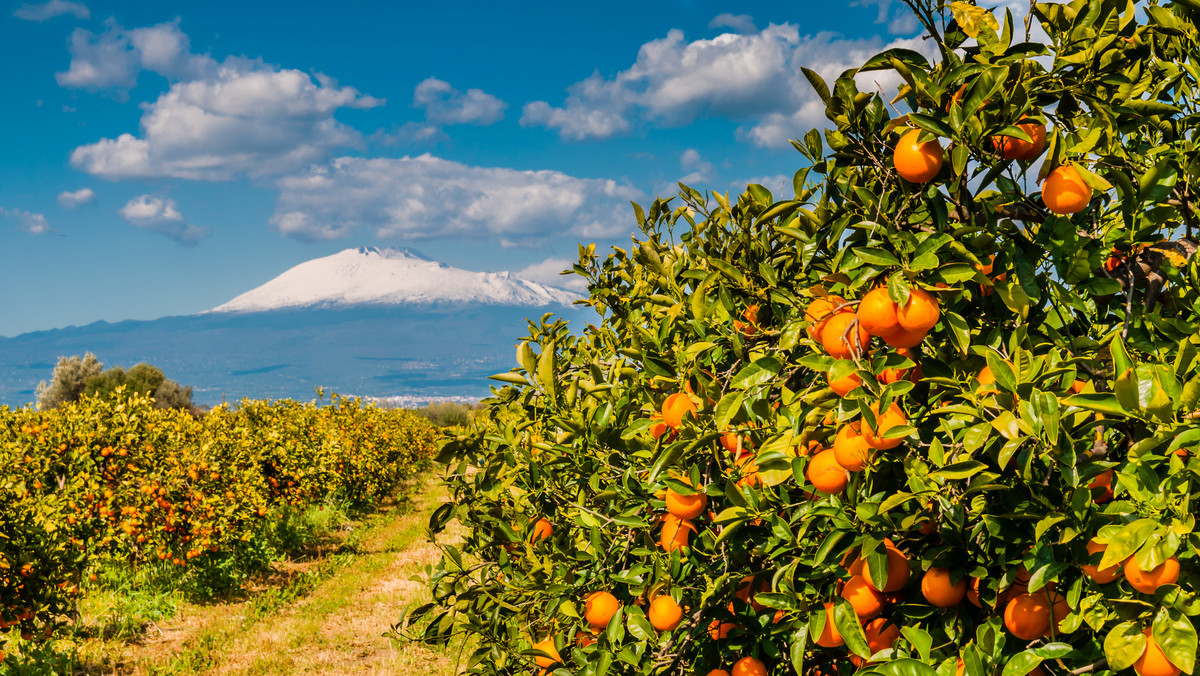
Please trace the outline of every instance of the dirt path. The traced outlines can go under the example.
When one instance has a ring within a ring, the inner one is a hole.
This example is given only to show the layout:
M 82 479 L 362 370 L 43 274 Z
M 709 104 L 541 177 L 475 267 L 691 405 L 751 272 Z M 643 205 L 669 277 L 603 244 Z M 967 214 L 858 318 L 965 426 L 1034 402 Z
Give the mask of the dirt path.
M 107 668 L 89 668 L 86 673 L 140 674 L 373 674 L 446 676 L 456 673 L 456 654 L 440 652 L 413 645 L 397 645 L 383 635 L 408 607 L 428 602 L 426 586 L 414 579 L 437 560 L 438 550 L 424 537 L 429 515 L 441 502 L 445 493 L 432 478 L 414 492 L 412 501 L 395 507 L 363 524 L 362 538 L 351 553 L 333 555 L 295 578 L 292 584 L 241 603 L 183 607 L 177 617 L 151 629 L 141 643 L 85 647 L 84 654 L 96 650 Z M 458 540 L 455 521 L 439 539 Z

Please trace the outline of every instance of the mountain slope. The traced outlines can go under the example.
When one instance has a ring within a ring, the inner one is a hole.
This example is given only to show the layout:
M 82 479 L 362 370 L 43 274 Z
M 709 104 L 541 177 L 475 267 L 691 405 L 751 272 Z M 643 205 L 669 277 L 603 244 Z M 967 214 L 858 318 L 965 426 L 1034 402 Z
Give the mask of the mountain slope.
M 506 272 L 493 273 L 468 271 L 441 264 L 410 250 L 365 248 L 344 251 L 297 265 L 261 286 L 249 291 L 210 311 L 215 313 L 250 312 L 303 308 L 342 308 L 367 305 L 380 306 L 457 304 L 512 306 L 569 306 L 578 296 L 568 291 L 526 280 Z

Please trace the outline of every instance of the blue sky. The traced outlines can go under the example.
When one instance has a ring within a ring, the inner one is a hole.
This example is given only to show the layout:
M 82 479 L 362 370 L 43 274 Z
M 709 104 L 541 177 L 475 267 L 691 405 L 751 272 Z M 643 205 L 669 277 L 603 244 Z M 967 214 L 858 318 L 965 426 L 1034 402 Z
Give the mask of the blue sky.
M 779 192 L 801 161 L 787 140 L 823 123 L 822 111 L 798 67 L 812 67 L 829 78 L 889 45 L 917 46 L 916 27 L 898 1 L 740 2 L 673 0 L 658 2 L 555 3 L 269 2 L 50 2 L 8 3 L 0 15 L 0 57 L 6 65 L 6 98 L 0 112 L 0 278 L 5 287 L 0 336 L 87 323 L 193 313 L 214 307 L 303 261 L 357 246 L 412 247 L 448 264 L 474 270 L 509 270 L 559 285 L 579 242 L 597 242 L 601 249 L 627 242 L 634 226 L 629 201 L 647 202 L 682 179 L 697 188 L 737 192 L 752 180 Z

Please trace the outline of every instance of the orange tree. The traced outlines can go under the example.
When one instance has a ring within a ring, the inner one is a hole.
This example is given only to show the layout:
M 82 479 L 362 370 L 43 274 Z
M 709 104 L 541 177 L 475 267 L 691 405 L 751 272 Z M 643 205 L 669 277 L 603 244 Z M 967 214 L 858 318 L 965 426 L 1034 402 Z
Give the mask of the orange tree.
M 462 547 L 448 546 L 430 581 L 435 601 L 409 615 L 424 641 L 474 638 L 473 673 L 644 674 L 878 674 L 1177 674 L 1195 669 L 1199 537 L 1194 530 L 1200 459 L 1197 274 L 1190 235 L 1196 202 L 1200 3 L 1100 0 L 1034 4 L 1027 23 L 968 3 L 906 0 L 927 32 L 928 56 L 903 49 L 888 50 L 830 84 L 805 71 L 825 105 L 830 127 L 793 142 L 808 162 L 794 176 L 794 199 L 779 200 L 756 184 L 735 200 L 681 186 L 679 197 L 634 209 L 641 236 L 602 259 L 586 246 L 574 271 L 586 277 L 600 322 L 576 334 L 544 317 L 517 346 L 517 365 L 489 402 L 491 422 L 444 446 L 453 498 L 431 518 L 435 532 L 456 517 L 467 529 Z M 890 71 L 899 91 L 879 92 L 876 71 Z M 1039 24 L 1049 40 L 1029 40 Z
M 295 523 L 306 508 L 332 500 L 360 510 L 386 498 L 423 466 L 433 451 L 435 432 L 428 422 L 409 411 L 380 409 L 356 399 L 334 396 L 331 406 L 286 402 L 243 401 L 237 408 L 219 407 L 198 420 L 178 409 L 158 409 L 147 395 L 86 397 L 48 411 L 0 409 L 0 663 L 11 649 L 8 639 L 43 640 L 73 617 L 75 600 L 99 567 L 157 567 L 182 587 L 201 597 L 237 585 L 296 544 Z

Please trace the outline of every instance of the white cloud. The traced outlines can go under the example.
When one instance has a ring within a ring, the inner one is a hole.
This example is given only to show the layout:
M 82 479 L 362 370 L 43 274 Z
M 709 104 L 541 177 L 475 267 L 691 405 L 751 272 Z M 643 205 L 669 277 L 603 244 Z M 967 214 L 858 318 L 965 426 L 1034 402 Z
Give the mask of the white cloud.
M 407 240 L 438 237 L 498 240 L 504 246 L 532 245 L 554 237 L 603 238 L 629 233 L 632 225 L 629 201 L 643 197 L 638 190 L 611 180 L 578 178 L 555 171 L 521 171 L 504 168 L 474 167 L 424 154 L 416 157 L 370 159 L 343 157 L 308 171 L 279 179 L 280 196 L 270 223 L 284 235 L 307 240 L 324 240 L 349 236 L 359 230 L 371 230 L 378 238 Z
M 479 89 L 469 89 L 465 94 L 448 83 L 431 76 L 417 85 L 414 92 L 413 107 L 424 108 L 426 120 L 434 124 L 459 124 L 490 125 L 503 118 L 507 103 Z
M 579 261 L 565 258 L 552 257 L 540 262 L 532 264 L 514 274 L 519 277 L 550 286 L 583 292 L 587 290 L 587 281 L 582 277 L 576 274 L 562 275 L 562 271 L 569 270 Z
M 680 162 L 681 169 L 689 173 L 680 178 L 679 182 L 693 186 L 697 184 L 711 182 L 714 177 L 714 168 L 711 162 L 705 161 L 697 150 L 689 148 L 681 155 Z
M 41 235 L 50 231 L 50 227 L 46 218 L 43 214 L 16 209 L 6 209 L 0 206 L 0 217 L 9 218 L 17 221 L 19 228 L 31 234 L 37 235 Z
M 568 139 L 605 138 L 631 130 L 635 118 L 671 125 L 687 124 L 703 116 L 721 116 L 747 122 L 740 135 L 761 146 L 783 147 L 797 131 L 824 124 L 823 107 L 800 69 L 808 66 L 830 81 L 885 48 L 900 46 L 927 52 L 932 48 L 918 39 L 899 39 L 886 44 L 882 38 L 848 39 L 828 32 L 801 36 L 797 25 L 774 25 L 750 34 L 727 33 L 713 38 L 687 42 L 682 31 L 671 30 L 666 37 L 642 45 L 635 64 L 608 80 L 598 73 L 568 88 L 568 95 L 562 108 L 540 100 L 525 105 L 521 124 L 551 127 Z M 893 88 L 896 81 L 883 73 L 868 73 L 858 79 L 872 88 L 876 79 Z
M 730 196 L 739 195 L 745 191 L 750 184 L 762 185 L 772 192 L 773 197 L 778 201 L 794 197 L 793 182 L 793 177 L 781 174 L 772 175 L 753 176 L 730 184 Z
M 525 104 L 520 122 L 522 126 L 544 126 L 556 129 L 563 138 L 577 141 L 592 138 L 605 138 L 628 132 L 633 125 L 625 113 L 634 103 L 634 94 L 618 82 L 607 81 L 598 73 L 594 73 L 591 77 L 568 88 L 568 97 L 563 108 L 555 108 L 542 100 Z
M 13 11 L 13 16 L 28 21 L 42 22 L 60 16 L 71 15 L 78 19 L 85 20 L 90 18 L 90 12 L 87 6 L 79 2 L 72 2 L 65 0 L 51 0 L 39 4 L 31 3 L 23 4 Z
M 738 15 L 727 13 L 722 13 L 712 19 L 708 25 L 709 28 L 719 28 L 728 27 L 740 33 L 752 33 L 757 31 L 753 18 L 749 15 L 744 14 Z
M 216 70 L 217 64 L 210 56 L 190 54 L 190 40 L 180 29 L 178 20 L 149 27 L 127 30 L 110 18 L 105 24 L 105 31 L 98 35 L 80 27 L 76 29 L 70 39 L 71 62 L 67 71 L 56 73 L 56 81 L 63 87 L 85 89 L 90 91 L 113 90 L 122 98 L 136 84 L 138 75 L 144 69 L 174 80 L 194 79 L 206 76 Z
M 69 209 L 73 209 L 79 206 L 88 205 L 94 203 L 96 199 L 95 192 L 89 188 L 83 188 L 74 192 L 66 191 L 61 192 L 57 198 L 58 203 L 64 208 Z
M 174 200 L 148 195 L 142 195 L 131 199 L 118 213 L 132 224 L 145 230 L 166 236 L 184 245 L 193 245 L 210 234 L 210 229 L 186 223 Z
M 174 84 L 153 103 L 144 104 L 140 137 L 128 133 L 74 149 L 70 163 L 88 173 L 110 179 L 169 177 L 206 180 L 228 180 L 240 175 L 258 177 L 283 173 L 326 160 L 336 148 L 361 146 L 362 135 L 332 117 L 339 108 L 371 108 L 382 102 L 318 74 L 315 78 L 296 70 L 275 70 L 247 61 L 227 60 L 208 78 Z

